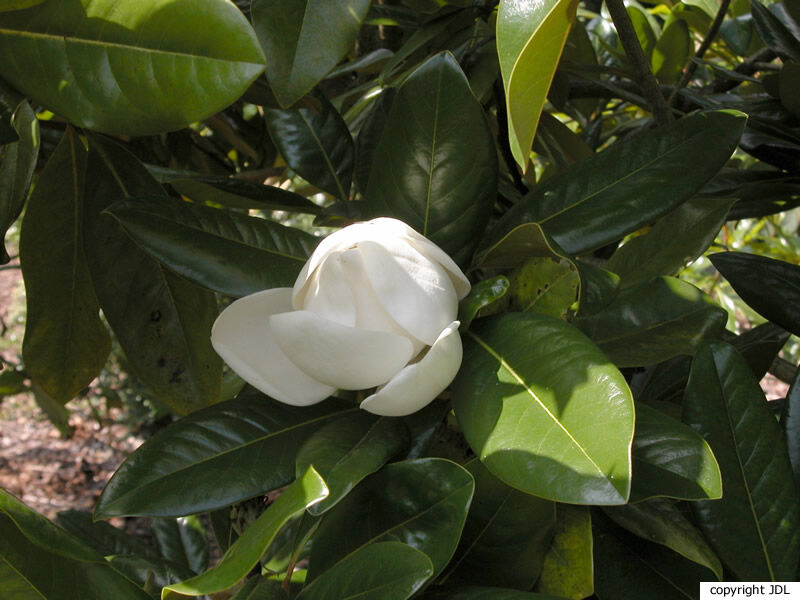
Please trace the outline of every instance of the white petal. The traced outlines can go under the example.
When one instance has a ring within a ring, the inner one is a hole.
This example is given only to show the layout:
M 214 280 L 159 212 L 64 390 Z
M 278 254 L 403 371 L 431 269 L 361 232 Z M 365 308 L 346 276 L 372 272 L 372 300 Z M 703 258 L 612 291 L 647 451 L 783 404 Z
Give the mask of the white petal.
M 435 244 L 423 236 L 418 234 L 413 238 L 412 245 L 429 259 L 438 263 L 444 268 L 450 277 L 456 291 L 459 300 L 463 299 L 469 292 L 471 288 L 471 284 L 462 271 L 449 255 Z
M 420 361 L 404 368 L 384 386 L 364 400 L 359 407 L 380 416 L 404 416 L 418 411 L 437 397 L 450 383 L 458 372 L 462 359 L 462 345 L 458 330 L 459 322 L 455 321 L 444 330 L 434 344 Z
M 237 374 L 250 384 L 266 394 L 282 402 L 298 406 L 310 405 L 320 401 L 332 394 L 337 388 L 323 384 L 307 375 L 291 362 L 276 344 L 270 325 L 270 315 L 291 310 L 291 288 L 276 288 L 246 296 L 232 303 L 217 318 L 212 329 L 211 340 L 214 349 Z
M 396 322 L 413 336 L 431 346 L 440 333 L 457 315 L 458 301 L 450 279 L 443 269 L 436 263 L 431 262 L 408 244 L 391 252 L 381 245 L 374 242 L 363 242 L 357 245 L 365 264 L 365 269 L 372 288 L 388 313 Z
M 342 269 L 342 252 L 337 252 L 328 256 L 324 262 L 314 274 L 304 299 L 303 306 L 294 306 L 298 310 L 303 309 L 311 311 L 323 318 L 348 326 L 356 326 L 356 302 L 350 284 Z
M 272 316 L 270 322 L 277 342 L 286 355 L 299 367 L 315 379 L 341 389 L 357 390 L 384 384 L 413 357 L 413 345 L 407 338 L 392 333 L 362 330 L 346 326 L 324 319 L 309 311 L 295 311 Z

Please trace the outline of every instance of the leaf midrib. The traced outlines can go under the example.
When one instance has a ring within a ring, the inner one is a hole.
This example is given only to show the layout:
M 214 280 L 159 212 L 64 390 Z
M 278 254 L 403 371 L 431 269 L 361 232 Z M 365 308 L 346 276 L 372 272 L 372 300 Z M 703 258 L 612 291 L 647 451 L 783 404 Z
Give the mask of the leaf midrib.
M 94 46 L 114 48 L 132 52 L 139 52 L 149 54 L 157 54 L 167 56 L 175 56 L 193 60 L 200 59 L 225 63 L 235 63 L 260 65 L 264 63 L 245 60 L 235 60 L 185 52 L 161 49 L 102 40 L 95 40 L 64 35 L 60 35 L 4 28 L 0 27 L 0 36 L 5 35 L 11 37 L 27 38 L 49 40 L 66 44 L 82 44 Z

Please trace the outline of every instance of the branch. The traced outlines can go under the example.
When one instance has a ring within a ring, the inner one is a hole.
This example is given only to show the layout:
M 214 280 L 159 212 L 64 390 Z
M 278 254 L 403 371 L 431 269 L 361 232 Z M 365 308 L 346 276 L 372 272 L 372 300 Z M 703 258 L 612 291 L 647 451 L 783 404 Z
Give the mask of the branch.
M 625 8 L 622 0 L 606 0 L 606 4 L 618 33 L 621 42 L 634 70 L 634 75 L 641 89 L 642 94 L 649 105 L 654 118 L 659 125 L 671 122 L 673 118 L 670 108 L 660 90 L 659 85 L 651 70 L 640 44 L 631 20 Z
M 694 59 L 702 59 L 716 37 L 722 24 L 728 9 L 731 0 L 722 0 L 714 20 L 694 56 Z M 694 74 L 698 64 L 695 60 L 692 60 L 684 67 L 681 78 L 667 101 L 667 106 L 672 106 L 674 103 L 680 90 L 684 88 L 689 82 Z

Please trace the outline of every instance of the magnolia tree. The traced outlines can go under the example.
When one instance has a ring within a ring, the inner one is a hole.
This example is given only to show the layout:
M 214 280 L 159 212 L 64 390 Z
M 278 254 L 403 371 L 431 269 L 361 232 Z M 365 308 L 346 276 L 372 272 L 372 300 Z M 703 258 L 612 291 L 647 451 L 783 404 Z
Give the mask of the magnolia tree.
M 175 418 L 120 464 L 91 513 L 65 512 L 53 523 L 0 490 L 0 593 L 4 599 L 93 600 L 197 597 L 252 599 L 563 599 L 696 598 L 701 581 L 791 581 L 797 577 L 800 554 L 800 384 L 796 379 L 785 400 L 767 403 L 758 383 L 791 333 L 800 334 L 800 267 L 788 260 L 729 250 L 738 219 L 793 219 L 800 194 L 800 28 L 796 4 L 691 0 L 645 5 L 622 1 L 314 0 L 0 0 L 0 228 L 4 233 L 22 212 L 19 252 L 26 291 L 27 320 L 20 365 L 5 365 L 3 390 L 30 388 L 52 420 L 64 422 L 67 403 L 102 371 L 114 338 L 129 370 Z M 766 323 L 739 335 L 726 329 L 727 311 L 683 276 L 685 266 L 708 252 L 718 281 L 727 281 Z M 152 544 L 103 521 L 125 515 L 151 518 Z M 221 557 L 209 562 L 209 544 L 219 545 Z

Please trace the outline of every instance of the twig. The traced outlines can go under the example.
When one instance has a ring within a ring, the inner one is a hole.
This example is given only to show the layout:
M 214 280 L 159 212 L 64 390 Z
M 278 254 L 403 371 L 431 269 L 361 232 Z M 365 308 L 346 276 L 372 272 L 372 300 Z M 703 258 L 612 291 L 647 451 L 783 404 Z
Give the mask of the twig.
M 717 35 L 727 12 L 731 0 L 722 0 L 714 20 L 696 52 L 693 59 L 701 60 L 710 47 Z M 674 103 L 680 90 L 687 86 L 699 64 L 694 60 L 690 60 L 688 64 L 683 69 L 681 78 L 667 101 L 667 105 L 671 107 Z
M 661 125 L 671 122 L 673 118 L 670 108 L 660 90 L 659 85 L 651 70 L 637 36 L 633 25 L 622 0 L 606 0 L 606 4 L 615 26 L 620 40 L 634 70 L 634 75 L 641 89 L 642 94 L 649 105 L 655 121 Z
M 762 69 L 763 63 L 768 63 L 776 58 L 776 54 L 770 49 L 765 47 L 746 59 L 733 69 L 734 72 L 745 75 L 751 75 Z M 724 93 L 740 85 L 743 82 L 733 79 L 716 79 L 708 88 L 711 93 Z

